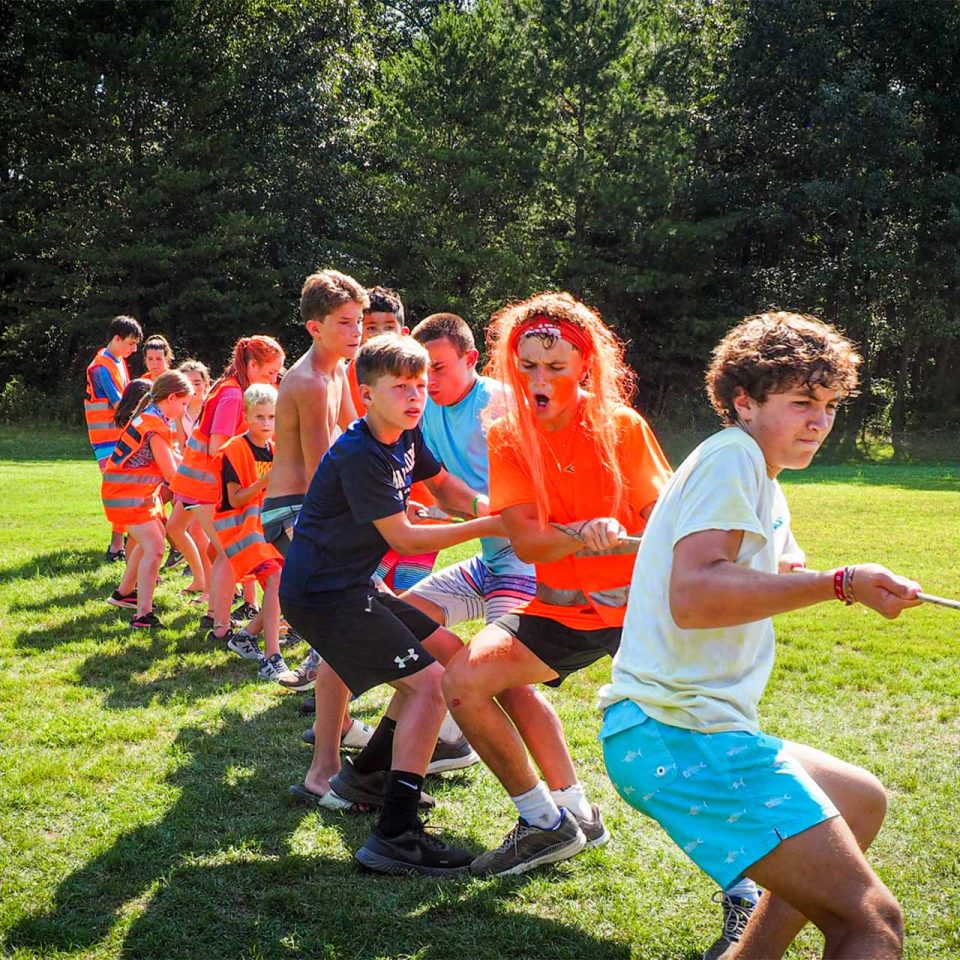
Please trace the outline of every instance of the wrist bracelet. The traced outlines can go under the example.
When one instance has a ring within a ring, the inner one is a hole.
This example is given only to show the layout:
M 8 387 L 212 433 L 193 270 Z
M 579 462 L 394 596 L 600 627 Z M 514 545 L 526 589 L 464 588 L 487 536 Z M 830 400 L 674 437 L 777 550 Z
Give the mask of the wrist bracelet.
M 851 605 L 853 602 L 847 595 L 844 590 L 844 583 L 846 576 L 846 568 L 840 568 L 833 574 L 833 586 L 835 595 L 837 599 L 847 605 Z
M 480 498 L 480 495 L 476 495 L 473 499 L 472 506 L 472 510 L 474 517 L 479 517 L 478 508 L 478 502 Z

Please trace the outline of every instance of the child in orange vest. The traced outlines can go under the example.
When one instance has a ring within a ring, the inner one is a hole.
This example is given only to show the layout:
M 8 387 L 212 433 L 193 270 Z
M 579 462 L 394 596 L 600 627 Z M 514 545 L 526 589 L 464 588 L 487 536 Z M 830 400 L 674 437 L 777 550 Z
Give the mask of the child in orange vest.
M 164 535 L 163 508 L 159 495 L 160 485 L 174 476 L 178 461 L 170 422 L 180 416 L 194 388 L 179 371 L 161 374 L 140 400 L 106 464 L 102 478 L 101 495 L 106 516 L 112 523 L 124 526 L 137 545 L 130 555 L 124 577 L 107 602 L 119 607 L 136 607 L 137 613 L 131 622 L 133 628 L 154 628 L 163 626 L 153 611 L 153 594 L 163 555 Z
M 121 433 L 114 422 L 115 410 L 130 380 L 126 359 L 134 353 L 143 336 L 140 324 L 132 317 L 118 316 L 113 318 L 108 329 L 108 344 L 96 354 L 86 371 L 86 383 L 84 410 L 89 439 L 99 466 L 102 473 Z M 123 528 L 114 526 L 111 543 L 105 555 L 107 561 L 124 561 Z
M 151 334 L 146 340 L 143 347 L 145 370 L 141 377 L 152 382 L 163 373 L 171 369 L 174 356 L 171 345 L 164 336 L 157 334 Z
M 256 579 L 264 591 L 260 610 L 245 628 L 235 634 L 230 630 L 226 635 L 228 648 L 243 658 L 258 660 L 260 679 L 274 680 L 288 669 L 280 652 L 280 612 L 278 589 L 282 564 L 281 553 L 265 541 L 260 513 L 273 460 L 277 389 L 270 384 L 253 384 L 244 393 L 244 411 L 248 428 L 246 432 L 228 441 L 220 450 L 220 465 L 222 498 L 214 517 L 214 525 L 236 581 Z M 262 655 L 256 638 L 261 631 L 264 636 L 264 651 Z

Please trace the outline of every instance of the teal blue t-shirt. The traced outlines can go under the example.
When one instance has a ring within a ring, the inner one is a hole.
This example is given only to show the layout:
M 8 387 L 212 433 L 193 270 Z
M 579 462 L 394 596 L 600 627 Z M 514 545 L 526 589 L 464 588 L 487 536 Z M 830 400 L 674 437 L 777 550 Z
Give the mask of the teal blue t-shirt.
M 440 406 L 428 399 L 427 404 L 420 426 L 426 445 L 448 471 L 479 493 L 489 494 L 488 448 L 482 421 L 483 412 L 491 402 L 498 402 L 502 388 L 498 382 L 486 377 L 478 377 L 475 385 L 461 401 L 452 405 Z M 534 576 L 534 567 L 518 560 L 507 538 L 485 537 L 481 539 L 481 554 L 484 562 L 494 575 Z

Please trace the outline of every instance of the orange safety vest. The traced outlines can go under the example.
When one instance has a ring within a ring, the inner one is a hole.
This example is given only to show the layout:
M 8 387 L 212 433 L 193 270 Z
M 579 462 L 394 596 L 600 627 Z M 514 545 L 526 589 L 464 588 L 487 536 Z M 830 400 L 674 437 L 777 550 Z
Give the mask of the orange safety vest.
M 158 492 L 164 478 L 155 462 L 143 467 L 127 467 L 129 460 L 142 448 L 150 433 L 156 433 L 172 447 L 173 437 L 171 428 L 155 406 L 149 405 L 124 428 L 102 476 L 101 496 L 105 513 L 111 523 L 127 526 L 145 523 L 153 519 L 162 519 L 164 514 Z
M 130 380 L 129 373 L 125 359 L 116 359 L 104 349 L 98 352 L 86 370 L 86 389 L 84 401 L 84 410 L 90 443 L 95 446 L 118 441 L 121 432 L 114 422 L 115 408 L 108 399 L 96 395 L 93 382 L 93 372 L 101 366 L 106 369 L 118 391 L 122 394 Z
M 282 561 L 282 555 L 271 545 L 265 541 L 260 513 L 265 494 L 265 489 L 256 500 L 247 502 L 242 508 L 221 510 L 219 506 L 214 514 L 214 526 L 230 563 L 236 581 L 242 580 L 263 563 L 270 560 Z M 235 471 L 241 487 L 245 488 L 253 485 L 258 479 L 257 462 L 245 438 L 241 435 L 233 438 L 222 447 L 219 455 L 229 460 Z M 272 452 L 274 445 L 272 440 L 269 445 Z
M 171 492 L 204 504 L 216 504 L 220 498 L 220 478 L 215 456 L 210 453 L 210 430 L 217 399 L 225 387 L 232 386 L 242 389 L 235 377 L 228 377 L 216 384 L 205 399 L 200 415 L 193 431 L 187 440 L 183 460 L 170 484 Z M 237 429 L 237 435 L 247 430 L 246 420 L 242 417 Z

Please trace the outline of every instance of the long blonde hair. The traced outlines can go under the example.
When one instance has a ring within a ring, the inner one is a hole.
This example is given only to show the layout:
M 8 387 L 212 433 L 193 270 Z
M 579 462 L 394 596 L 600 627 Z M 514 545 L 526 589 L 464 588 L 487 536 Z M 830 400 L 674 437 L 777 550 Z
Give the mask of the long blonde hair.
M 623 343 L 594 310 L 564 292 L 544 292 L 520 302 L 508 305 L 494 314 L 487 330 L 488 362 L 484 372 L 507 385 L 506 411 L 500 423 L 505 445 L 524 451 L 536 497 L 538 518 L 542 526 L 547 526 L 549 514 L 542 432 L 538 430 L 518 361 L 517 346 L 524 333 L 517 329 L 539 318 L 577 327 L 577 347 L 584 359 L 584 371 L 580 384 L 585 393 L 581 406 L 583 427 L 596 446 L 599 458 L 609 474 L 614 494 L 611 512 L 615 516 L 624 504 L 625 488 L 618 450 L 618 433 L 613 415 L 617 407 L 628 405 L 635 388 L 635 375 L 625 361 Z

